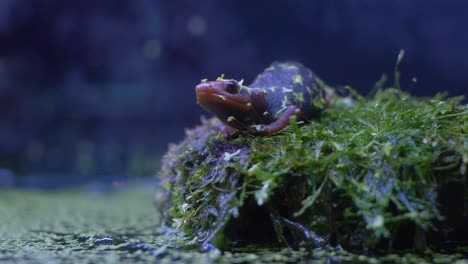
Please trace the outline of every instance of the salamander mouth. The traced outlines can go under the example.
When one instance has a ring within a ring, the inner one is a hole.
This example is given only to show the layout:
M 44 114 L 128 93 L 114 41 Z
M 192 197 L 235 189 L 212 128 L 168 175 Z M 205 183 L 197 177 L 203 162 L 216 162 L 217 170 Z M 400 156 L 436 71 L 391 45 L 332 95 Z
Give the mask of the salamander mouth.
M 197 95 L 197 100 L 199 104 L 203 106 L 207 106 L 213 104 L 217 104 L 224 105 L 238 109 L 248 109 L 247 104 L 249 101 L 244 98 L 236 97 L 231 95 L 227 95 L 209 92 L 198 92 Z

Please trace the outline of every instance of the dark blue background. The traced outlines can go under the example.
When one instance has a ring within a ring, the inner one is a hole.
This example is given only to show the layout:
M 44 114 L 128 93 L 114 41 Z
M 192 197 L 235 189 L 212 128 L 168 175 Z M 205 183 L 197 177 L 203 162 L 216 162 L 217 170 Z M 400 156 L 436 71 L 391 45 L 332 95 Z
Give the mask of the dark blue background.
M 248 83 L 273 60 L 298 60 L 311 68 L 329 84 L 349 84 L 362 93 L 367 93 L 385 71 L 391 77 L 399 49 L 405 49 L 406 55 L 401 67 L 403 88 L 418 96 L 430 96 L 446 90 L 451 95 L 467 94 L 468 76 L 468 1 L 369 1 L 240 1 L 191 1 L 109 0 L 105 1 L 1 0 L 0 5 L 0 167 L 10 169 L 17 177 L 0 170 L 0 184 L 33 185 L 48 181 L 74 184 L 99 178 L 124 179 L 153 174 L 169 142 L 182 139 L 185 128 L 196 125 L 204 112 L 196 105 L 193 87 L 203 78 L 213 79 L 223 73 L 230 78 L 245 78 Z

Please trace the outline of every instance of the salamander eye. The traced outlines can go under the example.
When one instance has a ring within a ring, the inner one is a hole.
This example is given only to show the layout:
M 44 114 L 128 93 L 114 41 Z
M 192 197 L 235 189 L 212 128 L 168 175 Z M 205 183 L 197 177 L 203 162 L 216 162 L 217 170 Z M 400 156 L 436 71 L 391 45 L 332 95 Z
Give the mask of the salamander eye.
M 228 81 L 225 86 L 226 91 L 232 94 L 238 93 L 239 91 L 239 86 L 237 82 L 235 81 Z

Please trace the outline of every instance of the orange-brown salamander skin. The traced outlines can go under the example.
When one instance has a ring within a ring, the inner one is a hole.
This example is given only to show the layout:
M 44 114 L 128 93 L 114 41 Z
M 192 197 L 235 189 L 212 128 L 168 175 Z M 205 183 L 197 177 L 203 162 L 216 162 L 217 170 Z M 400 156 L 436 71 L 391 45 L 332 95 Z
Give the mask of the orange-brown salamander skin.
M 323 108 L 331 103 L 331 98 L 326 91 L 324 84 L 314 75 L 312 71 L 298 63 L 292 62 L 280 63 L 276 62 L 262 72 L 249 86 L 244 86 L 242 81 L 220 78 L 216 81 L 202 82 L 195 87 L 198 104 L 206 110 L 212 113 L 226 125 L 222 130 L 226 136 L 237 130 L 254 130 L 266 135 L 270 135 L 283 129 L 289 125 L 290 119 L 294 115 L 300 120 L 307 120 L 318 116 Z

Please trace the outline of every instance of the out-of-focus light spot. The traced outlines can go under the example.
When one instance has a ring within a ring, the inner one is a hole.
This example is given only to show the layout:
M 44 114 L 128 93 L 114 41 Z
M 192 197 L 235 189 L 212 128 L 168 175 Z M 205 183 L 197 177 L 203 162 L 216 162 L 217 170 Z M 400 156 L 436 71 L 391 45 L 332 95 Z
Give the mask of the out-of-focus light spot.
M 194 36 L 200 36 L 204 34 L 206 32 L 207 26 L 205 18 L 199 15 L 195 15 L 189 18 L 187 25 L 187 29 L 190 34 Z
M 143 46 L 142 51 L 145 57 L 150 60 L 158 58 L 161 54 L 161 45 L 159 41 L 154 39 L 152 39 L 146 41 Z

